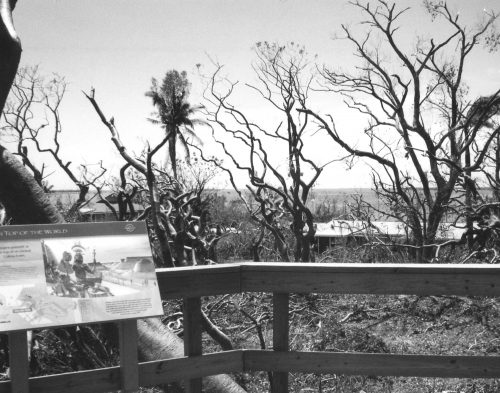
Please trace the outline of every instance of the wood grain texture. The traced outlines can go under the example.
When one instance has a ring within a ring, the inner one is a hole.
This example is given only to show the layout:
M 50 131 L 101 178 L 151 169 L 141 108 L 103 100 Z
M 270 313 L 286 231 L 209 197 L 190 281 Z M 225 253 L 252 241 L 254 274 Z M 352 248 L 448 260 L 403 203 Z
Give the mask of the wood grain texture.
M 189 357 L 196 356 L 200 356 L 202 353 L 202 332 L 201 309 L 201 299 L 197 297 L 195 298 L 184 298 L 183 303 L 183 316 L 184 338 L 184 355 Z M 186 393 L 201 393 L 202 389 L 202 378 L 186 379 L 185 387 Z
M 273 295 L 273 351 L 286 352 L 289 350 L 289 293 L 275 293 Z M 271 393 L 288 393 L 288 371 L 283 372 L 273 372 L 272 376 Z
M 162 297 L 166 299 L 245 292 L 275 292 L 304 293 L 311 292 L 355 294 L 388 294 L 445 295 L 478 296 L 500 296 L 500 266 L 485 265 L 425 264 L 420 265 L 414 264 L 403 265 L 393 264 L 329 264 L 283 263 L 247 263 L 168 269 L 158 269 L 157 273 Z
M 11 382 L 11 388 L 13 393 L 25 393 L 29 392 L 29 365 L 28 352 L 27 331 L 17 331 L 9 333 L 8 337 L 9 341 L 9 359 L 10 369 L 9 367 Z
M 459 378 L 500 378 L 500 357 L 486 356 L 452 356 L 418 355 L 374 354 L 356 353 L 312 352 L 279 352 L 252 350 L 246 350 L 244 354 L 244 368 L 248 371 L 282 371 L 312 373 L 328 373 L 352 375 L 401 376 Z
M 197 378 L 225 373 L 239 372 L 243 371 L 243 350 L 233 350 L 224 352 L 208 354 L 201 356 L 186 358 L 188 357 L 141 363 L 139 364 L 140 374 L 140 386 L 147 386 L 184 379 L 188 379 Z
M 243 371 L 243 351 L 235 350 L 198 356 L 190 358 L 185 357 L 151 362 L 139 363 L 139 386 L 151 386 L 184 379 L 200 378 L 206 376 Z M 92 393 L 116 391 L 120 389 L 120 383 L 121 375 L 119 366 L 101 369 L 30 378 L 29 384 L 31 392 L 44 393 Z M 0 393 L 11 393 L 11 381 L 0 382 Z
M 360 294 L 406 294 L 425 295 L 500 296 L 500 266 L 482 265 L 400 265 L 378 264 L 339 264 L 257 263 L 246 263 L 241 265 L 241 291 L 258 292 L 325 293 Z
M 138 364 L 138 341 L 137 320 L 127 320 L 118 322 L 119 330 L 119 348 L 120 358 L 121 380 L 121 390 L 125 392 L 133 392 L 137 391 L 139 387 Z
M 500 378 L 500 357 L 407 355 L 317 352 L 279 352 L 252 350 L 236 350 L 186 358 L 181 358 L 149 362 L 139 364 L 139 386 L 150 386 L 183 379 L 190 379 L 225 373 L 248 371 L 263 371 L 321 373 L 331 373 L 356 375 L 439 377 L 468 378 Z M 30 378 L 30 391 L 40 393 L 76 393 L 117 391 L 120 387 L 120 367 L 109 368 Z M 0 393 L 10 393 L 11 382 L 0 382 Z
M 225 265 L 198 266 L 181 268 L 161 269 L 156 269 L 161 297 L 164 299 L 173 299 L 185 297 L 190 297 L 205 296 L 241 292 L 240 283 L 240 265 Z
M 54 375 L 30 378 L 29 383 L 30 392 L 43 393 L 70 393 L 106 392 L 115 391 L 120 389 L 120 367 L 113 367 L 94 370 L 90 370 Z M 10 393 L 10 382 L 0 382 L 0 393 Z

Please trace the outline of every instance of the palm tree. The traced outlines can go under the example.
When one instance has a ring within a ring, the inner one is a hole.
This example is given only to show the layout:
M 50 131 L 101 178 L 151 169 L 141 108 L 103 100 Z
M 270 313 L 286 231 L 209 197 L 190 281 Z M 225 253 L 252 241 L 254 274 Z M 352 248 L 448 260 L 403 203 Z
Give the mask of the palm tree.
M 197 124 L 204 124 L 202 120 L 192 118 L 195 113 L 203 107 L 199 106 L 192 106 L 187 100 L 189 93 L 190 84 L 187 78 L 187 74 L 184 70 L 180 73 L 176 70 L 171 70 L 166 73 L 160 86 L 155 78 L 152 79 L 151 91 L 146 92 L 146 96 L 151 97 L 153 104 L 157 110 L 154 114 L 155 118 L 148 119 L 155 124 L 160 124 L 165 128 L 168 141 L 168 157 L 170 161 L 175 179 L 177 179 L 177 167 L 176 163 L 177 155 L 176 147 L 177 143 L 184 149 L 186 161 L 189 161 L 189 144 L 187 139 L 191 139 L 201 144 L 201 141 L 194 132 L 194 126 Z

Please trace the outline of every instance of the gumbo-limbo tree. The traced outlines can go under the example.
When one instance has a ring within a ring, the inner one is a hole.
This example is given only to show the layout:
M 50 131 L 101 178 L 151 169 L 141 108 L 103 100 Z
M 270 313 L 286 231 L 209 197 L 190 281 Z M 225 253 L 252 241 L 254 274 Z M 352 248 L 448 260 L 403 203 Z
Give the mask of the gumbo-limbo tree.
M 4 146 L 0 145 L 0 201 L 10 218 L 11 224 L 63 223 L 64 219 L 57 209 L 51 203 L 44 191 L 28 166 L 24 165 L 22 160 L 9 152 Z M 21 43 L 13 24 L 12 12 L 16 4 L 16 0 L 0 0 L 0 110 L 3 114 L 6 100 L 18 69 L 21 55 Z M 179 357 L 183 356 L 183 349 L 182 340 L 169 330 L 159 319 L 138 320 L 139 342 L 139 357 L 141 361 Z M 208 392 L 229 392 L 240 393 L 245 391 L 228 376 L 220 375 L 204 378 L 204 389 Z M 127 156 L 128 152 L 124 152 L 125 157 L 131 160 L 126 163 L 145 175 L 149 179 L 155 179 L 150 175 L 153 170 L 151 162 L 144 163 L 132 157 Z M 151 197 L 151 208 L 153 217 L 158 207 L 156 194 Z M 116 146 L 120 148 L 120 142 L 112 132 L 112 139 Z M 110 336 L 116 335 L 112 328 L 103 330 Z M 113 125 L 99 112 L 107 125 Z M 151 160 L 154 151 L 150 153 L 146 161 Z M 93 100 L 93 94 L 89 94 L 89 99 Z M 154 192 L 154 185 L 149 184 Z M 164 138 L 163 144 L 167 143 Z
M 492 120 L 499 114 L 500 89 L 494 86 L 486 97 L 474 98 L 470 96 L 467 76 L 478 71 L 471 68 L 471 60 L 486 44 L 492 51 L 498 43 L 499 36 L 495 29 L 498 14 L 485 10 L 483 19 L 471 26 L 462 21 L 463 16 L 452 10 L 453 2 L 424 1 L 424 5 L 434 23 L 439 23 L 439 29 L 418 37 L 415 45 L 408 45 L 402 32 L 414 19 L 411 8 L 402 8 L 395 2 L 380 0 L 371 2 L 352 1 L 351 5 L 363 16 L 362 31 L 357 31 L 355 27 L 342 26 L 345 39 L 352 44 L 357 62 L 350 70 L 340 70 L 327 66 L 321 68 L 320 90 L 343 95 L 346 105 L 357 115 L 368 119 L 362 134 L 366 143 L 360 142 L 355 146 L 347 142 L 342 130 L 338 129 L 332 117 L 310 107 L 299 111 L 314 120 L 331 138 L 335 143 L 351 155 L 367 160 L 374 169 L 372 173 L 374 186 L 379 195 L 391 208 L 389 215 L 407 224 L 411 230 L 417 262 L 431 261 L 440 224 L 448 212 L 456 216 L 454 194 L 458 187 L 465 186 L 480 169 L 492 144 L 496 139 L 500 129 Z

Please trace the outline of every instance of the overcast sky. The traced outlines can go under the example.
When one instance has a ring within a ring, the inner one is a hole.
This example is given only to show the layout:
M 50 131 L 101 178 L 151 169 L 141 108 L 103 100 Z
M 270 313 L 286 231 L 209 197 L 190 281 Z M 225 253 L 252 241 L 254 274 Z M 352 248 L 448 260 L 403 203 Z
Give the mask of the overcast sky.
M 208 72 L 212 69 L 207 55 L 226 65 L 226 73 L 236 80 L 251 81 L 252 46 L 258 41 L 299 42 L 326 63 L 348 67 L 353 64 L 352 50 L 345 41 L 331 40 L 340 30 L 341 23 L 356 25 L 360 12 L 340 0 L 255 0 L 251 1 L 233 0 L 19 0 L 15 13 L 15 23 L 23 43 L 22 65 L 40 65 L 41 73 L 57 72 L 69 81 L 69 90 L 61 109 L 64 130 L 62 156 L 74 163 L 94 163 L 103 158 L 113 169 L 112 162 L 121 162 L 109 138 L 108 133 L 81 92 L 95 87 L 97 100 L 107 117 L 113 116 L 124 141 L 131 151 L 141 152 L 146 140 L 158 141 L 162 134 L 161 130 L 146 121 L 153 108 L 144 93 L 149 89 L 152 77 L 161 78 L 169 69 L 186 70 L 193 85 L 192 102 L 201 101 L 197 64 L 201 64 L 201 71 Z M 500 54 L 483 55 L 475 57 L 472 69 L 476 72 L 466 76 L 474 94 L 489 94 L 500 86 Z M 325 173 L 318 184 L 323 187 L 359 187 L 370 186 L 367 167 L 362 165 L 351 171 L 346 171 L 344 164 L 337 164 Z M 416 36 L 430 34 L 437 25 L 429 23 L 420 0 L 404 0 L 396 3 L 415 7 L 401 32 L 400 38 L 412 45 Z M 481 16 L 484 8 L 500 10 L 499 0 L 451 0 L 450 4 L 468 21 Z M 333 101 L 330 105 L 332 113 L 336 112 L 341 126 L 352 134 L 363 126 L 348 112 Z M 323 140 L 318 139 L 318 153 L 336 155 L 333 144 L 326 146 Z M 62 175 L 56 174 L 48 180 L 58 188 L 70 185 Z

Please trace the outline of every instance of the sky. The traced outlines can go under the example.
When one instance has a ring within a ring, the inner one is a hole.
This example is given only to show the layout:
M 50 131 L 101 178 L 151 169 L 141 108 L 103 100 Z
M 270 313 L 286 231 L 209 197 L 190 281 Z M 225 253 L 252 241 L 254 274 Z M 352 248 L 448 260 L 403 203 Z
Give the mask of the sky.
M 64 251 L 71 252 L 74 257 L 74 252 L 71 247 L 78 242 L 85 249 L 83 253 L 85 263 L 89 264 L 93 262 L 93 251 L 96 251 L 96 261 L 104 263 L 115 262 L 120 262 L 121 258 L 132 257 L 151 257 L 151 248 L 148 237 L 142 235 L 127 235 L 123 236 L 94 236 L 74 238 L 68 238 L 46 239 L 45 244 L 52 249 L 58 260 L 61 257 Z
M 41 73 L 48 75 L 54 72 L 65 77 L 69 85 L 61 110 L 63 126 L 61 155 L 76 168 L 79 163 L 94 164 L 101 159 L 115 176 L 122 162 L 110 140 L 108 132 L 82 93 L 95 87 L 97 101 L 108 118 L 113 116 L 123 141 L 130 151 L 140 153 L 147 140 L 153 145 L 162 137 L 162 129 L 146 121 L 153 110 L 150 100 L 143 94 L 150 88 L 152 76 L 161 79 L 168 69 L 186 70 L 192 83 L 191 103 L 201 103 L 202 82 L 198 74 L 213 72 L 212 58 L 225 65 L 224 72 L 233 80 L 254 82 L 251 66 L 256 57 L 252 49 L 257 41 L 297 42 L 305 46 L 310 54 L 317 54 L 321 62 L 346 69 L 353 68 L 352 47 L 344 40 L 334 40 L 343 22 L 359 30 L 359 12 L 342 0 L 181 0 L 19 0 L 14 14 L 15 24 L 23 44 L 22 65 L 39 65 Z M 490 94 L 500 86 L 500 55 L 483 53 L 474 58 L 468 81 L 474 94 Z M 367 187 L 371 185 L 368 167 L 361 163 L 349 171 L 344 163 L 340 162 L 330 166 L 320 179 L 319 186 L 327 188 L 348 187 Z M 411 45 L 419 34 L 429 34 L 440 26 L 429 22 L 420 0 L 397 1 L 400 6 L 414 7 L 399 34 L 402 41 Z M 364 123 L 335 99 L 325 100 L 319 104 L 333 113 L 341 129 L 355 142 Z M 499 0 L 450 0 L 450 4 L 469 22 L 483 15 L 483 9 L 500 9 Z M 326 161 L 341 154 L 332 142 L 318 135 L 311 142 L 317 156 Z M 56 172 L 47 180 L 57 188 L 69 188 L 71 184 L 63 174 Z M 265 118 L 266 108 L 249 96 L 244 103 Z M 207 132 L 203 137 L 207 151 L 212 147 Z

